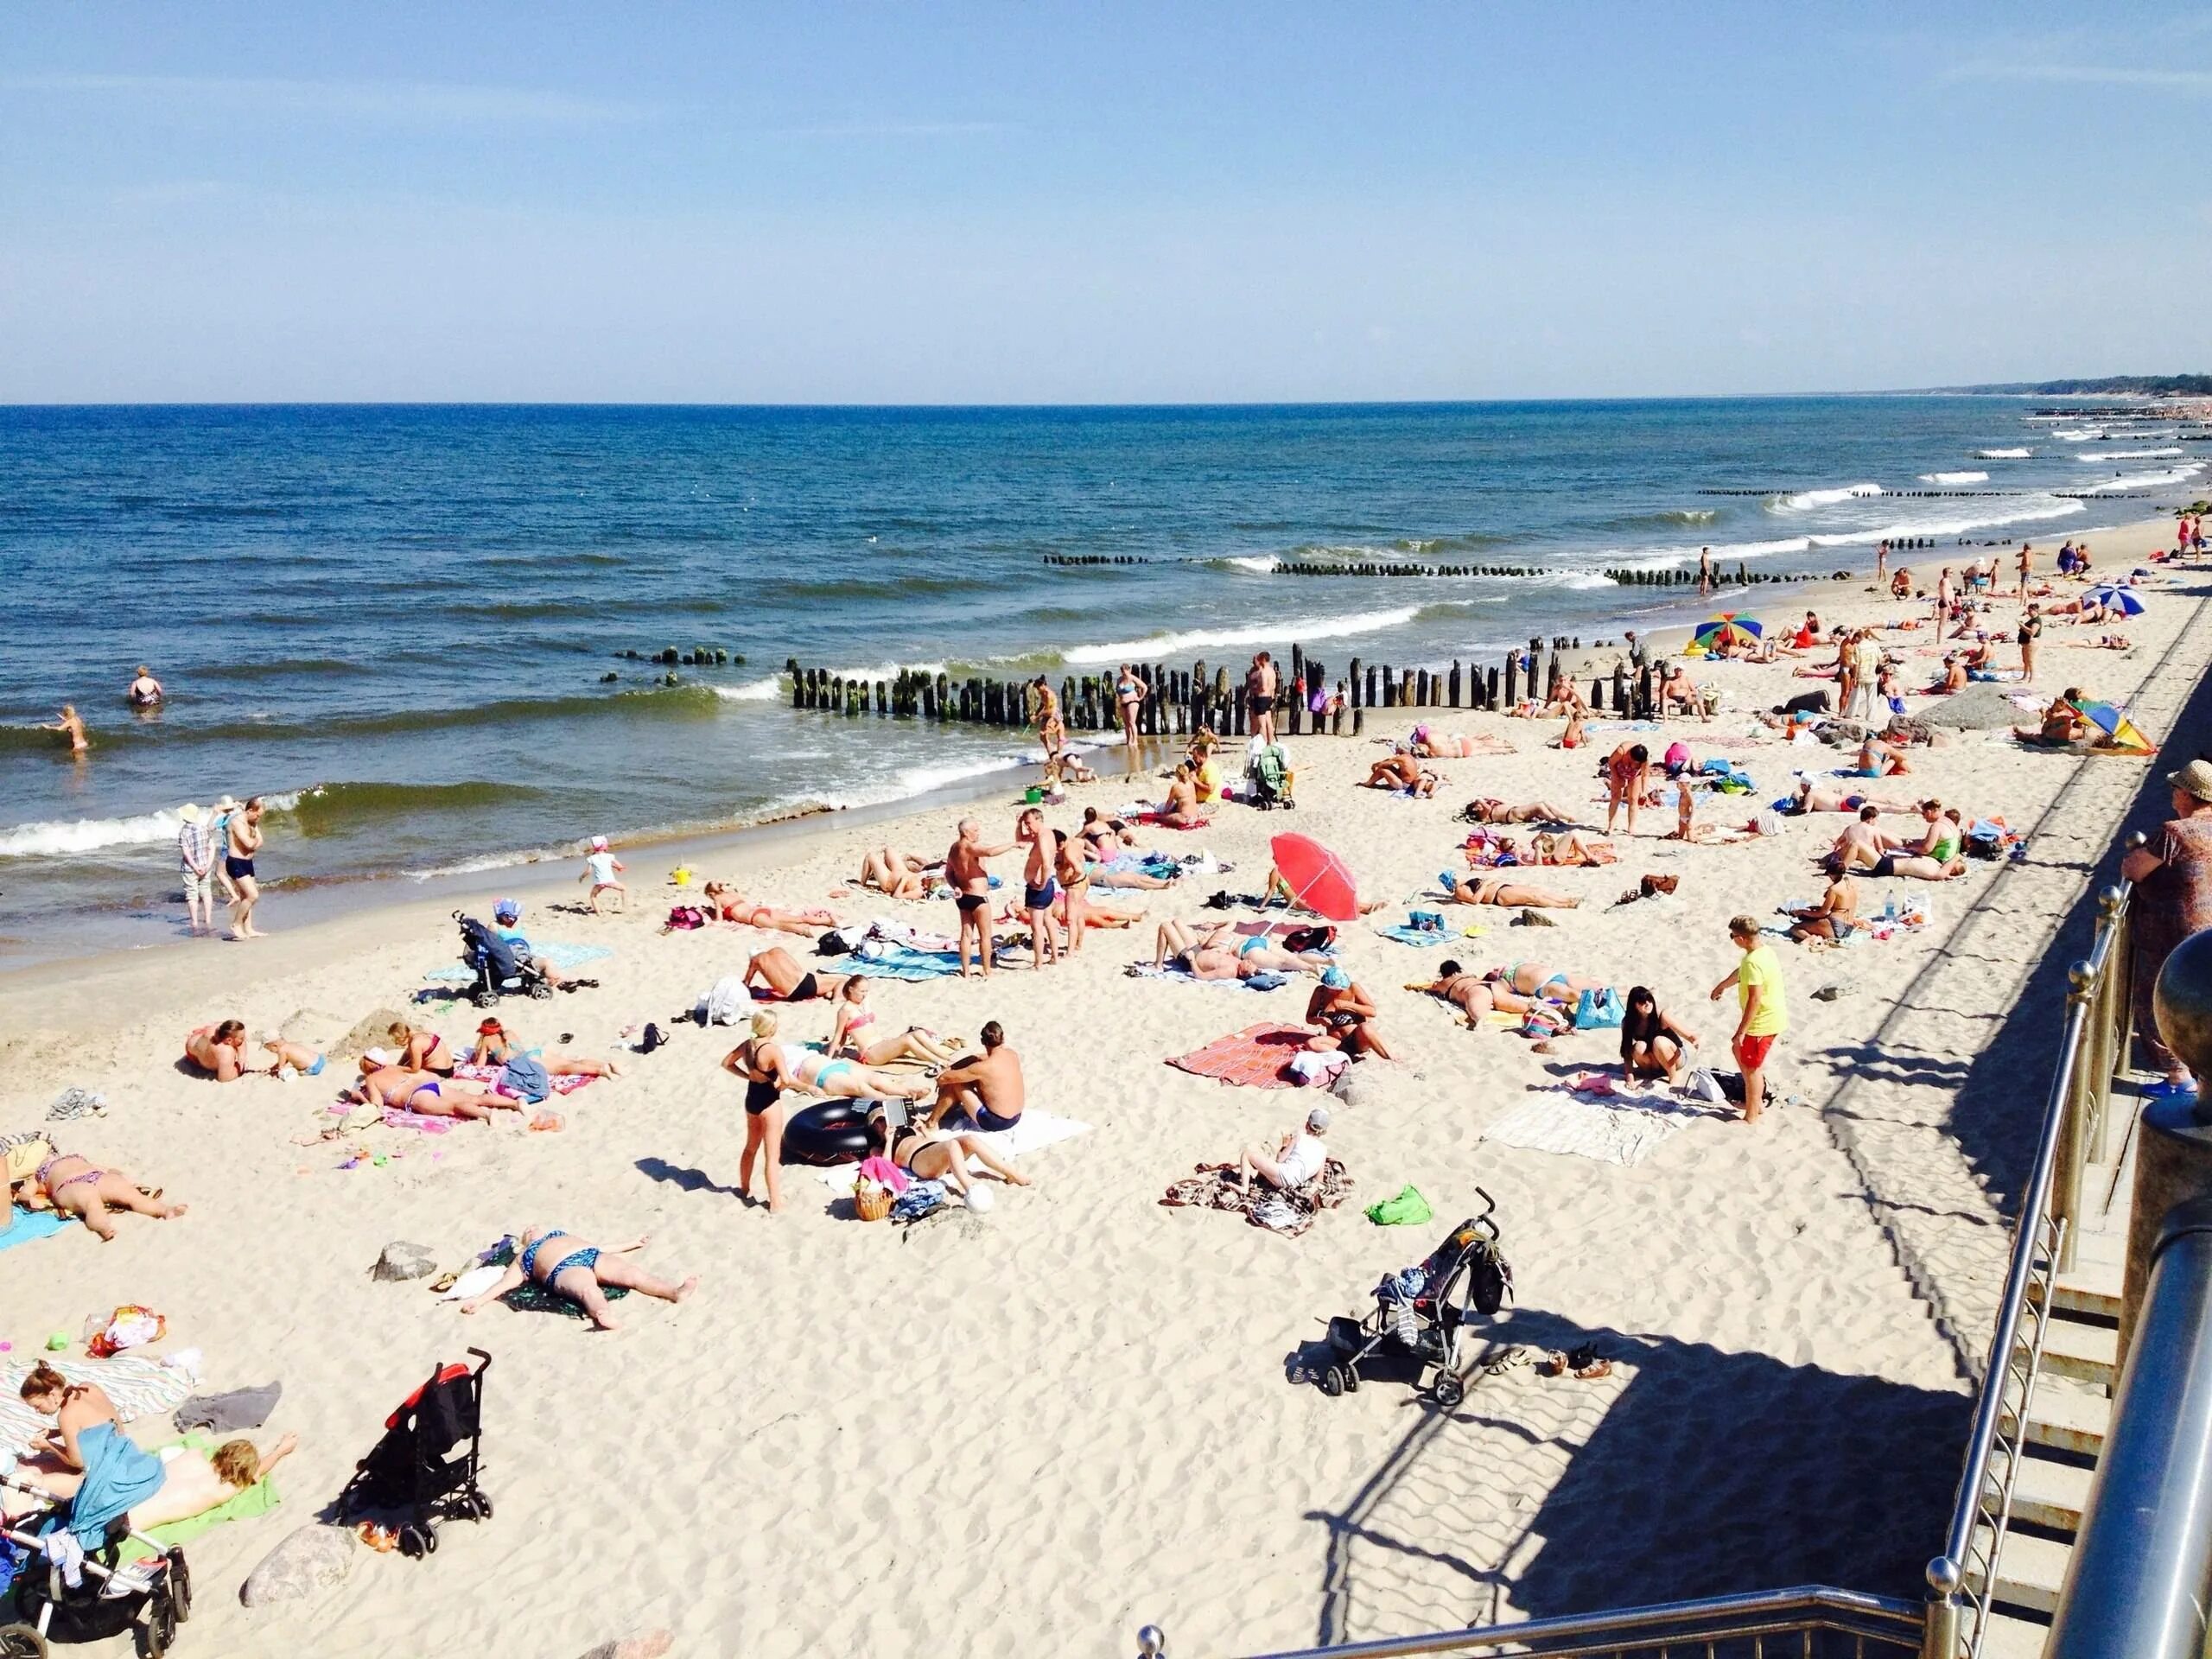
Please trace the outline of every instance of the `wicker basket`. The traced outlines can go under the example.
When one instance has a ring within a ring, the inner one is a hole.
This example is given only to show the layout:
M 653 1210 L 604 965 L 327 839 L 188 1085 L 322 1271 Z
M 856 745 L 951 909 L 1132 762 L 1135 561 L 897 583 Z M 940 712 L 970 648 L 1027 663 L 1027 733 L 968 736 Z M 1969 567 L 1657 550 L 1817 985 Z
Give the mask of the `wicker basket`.
M 893 1195 L 888 1187 L 871 1181 L 855 1182 L 854 1195 L 856 1211 L 861 1220 L 870 1222 L 883 1220 L 889 1215 L 893 1205 Z

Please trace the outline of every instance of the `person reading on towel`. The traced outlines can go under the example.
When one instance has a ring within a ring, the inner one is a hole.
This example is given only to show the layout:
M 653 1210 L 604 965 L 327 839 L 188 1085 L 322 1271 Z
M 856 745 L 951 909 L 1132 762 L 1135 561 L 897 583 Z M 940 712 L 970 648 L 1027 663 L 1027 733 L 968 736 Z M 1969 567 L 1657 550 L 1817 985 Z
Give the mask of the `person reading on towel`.
M 614 1258 L 640 1250 L 651 1241 L 645 1236 L 622 1246 L 598 1247 L 560 1229 L 532 1225 L 520 1234 L 517 1255 L 499 1281 L 482 1295 L 461 1304 L 461 1313 L 473 1316 L 486 1301 L 495 1300 L 526 1283 L 537 1283 L 582 1306 L 595 1328 L 610 1332 L 618 1328 L 611 1316 L 602 1287 L 626 1288 L 673 1304 L 686 1300 L 699 1282 L 696 1274 L 672 1284 Z
M 995 1133 L 1012 1129 L 1017 1125 L 1026 1107 L 1026 1084 L 1018 1053 L 1006 1045 L 1002 1027 L 995 1020 L 982 1026 L 980 1034 L 982 1053 L 962 1058 L 945 1068 L 937 1080 L 937 1098 L 927 1120 L 931 1128 L 942 1128 L 947 1116 L 957 1109 L 968 1114 L 979 1131 Z
M 1323 1137 L 1332 1121 L 1327 1108 L 1317 1106 L 1308 1113 L 1303 1128 L 1283 1135 L 1271 1154 L 1249 1145 L 1242 1150 L 1236 1169 L 1236 1183 L 1249 1191 L 1255 1174 L 1262 1183 L 1286 1192 L 1297 1192 L 1321 1174 L 1328 1158 Z
M 42 1446 L 16 1468 L 17 1478 L 71 1503 L 67 1527 L 86 1551 L 101 1548 L 111 1523 L 123 1517 L 131 1530 L 141 1533 L 215 1509 L 252 1484 L 296 1448 L 296 1438 L 287 1433 L 264 1457 L 245 1439 L 231 1440 L 207 1454 L 177 1446 L 160 1455 L 143 1450 L 124 1433 L 118 1412 L 105 1390 L 96 1384 L 71 1384 L 61 1372 L 41 1361 L 21 1384 L 20 1395 L 35 1412 L 57 1421 Z
M 1370 1055 L 1386 1059 L 1394 1058 L 1384 1046 L 1373 1022 L 1377 1010 L 1371 999 L 1341 967 L 1332 966 L 1324 971 L 1306 1009 L 1305 1023 L 1320 1027 L 1319 1033 L 1307 1040 L 1306 1047 L 1316 1052 L 1340 1051 L 1357 1060 Z

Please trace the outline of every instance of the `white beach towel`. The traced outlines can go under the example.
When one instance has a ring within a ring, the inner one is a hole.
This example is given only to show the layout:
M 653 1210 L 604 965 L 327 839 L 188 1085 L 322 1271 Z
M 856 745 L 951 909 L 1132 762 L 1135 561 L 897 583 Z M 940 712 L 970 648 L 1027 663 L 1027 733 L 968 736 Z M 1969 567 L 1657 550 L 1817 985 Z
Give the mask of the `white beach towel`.
M 39 1353 L 0 1365 L 0 1450 L 28 1452 L 53 1425 L 53 1419 L 43 1417 L 20 1399 L 19 1388 L 35 1363 L 42 1360 L 54 1365 L 72 1383 L 97 1383 L 107 1394 L 124 1423 L 172 1411 L 196 1386 L 198 1350 L 193 1348 L 165 1359 L 130 1353 L 103 1360 L 67 1354 Z
M 1657 1095 L 1596 1100 L 1548 1094 L 1528 1101 L 1488 1127 L 1481 1138 L 1511 1146 L 1561 1154 L 1578 1155 L 1624 1166 L 1634 1166 L 1689 1123 L 1695 1113 L 1681 1109 L 1671 1098 Z
M 1025 1110 L 1013 1129 L 994 1133 L 969 1131 L 983 1136 L 997 1157 L 1014 1159 L 1090 1132 L 1090 1125 L 1031 1108 Z M 851 1190 L 857 1169 L 856 1164 L 823 1167 L 817 1172 L 825 1185 L 841 1192 Z M 971 1174 L 987 1175 L 983 1166 L 971 1157 L 968 1166 Z

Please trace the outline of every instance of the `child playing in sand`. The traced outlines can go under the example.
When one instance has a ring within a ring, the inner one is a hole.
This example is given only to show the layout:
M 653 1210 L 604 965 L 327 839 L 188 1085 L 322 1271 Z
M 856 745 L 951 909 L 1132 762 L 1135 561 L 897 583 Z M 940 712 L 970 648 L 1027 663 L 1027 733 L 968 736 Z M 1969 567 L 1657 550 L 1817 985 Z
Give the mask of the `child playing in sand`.
M 588 880 L 591 883 L 588 902 L 594 915 L 601 913 L 601 895 L 611 893 L 615 896 L 618 908 L 626 909 L 626 887 L 617 878 L 626 868 L 612 855 L 607 838 L 602 835 L 593 837 L 590 851 L 586 859 L 587 868 L 580 880 Z

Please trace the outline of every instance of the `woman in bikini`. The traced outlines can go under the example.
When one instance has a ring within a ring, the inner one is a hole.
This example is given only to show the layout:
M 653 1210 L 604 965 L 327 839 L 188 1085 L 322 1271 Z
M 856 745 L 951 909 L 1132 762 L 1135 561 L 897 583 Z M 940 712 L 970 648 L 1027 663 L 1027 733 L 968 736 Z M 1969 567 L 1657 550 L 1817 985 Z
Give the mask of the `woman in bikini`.
M 11 1192 L 19 1189 L 25 1207 L 76 1217 L 105 1242 L 115 1237 L 112 1211 L 125 1211 L 164 1220 L 186 1215 L 187 1205 L 162 1203 L 158 1189 L 149 1196 L 127 1173 L 113 1166 L 98 1166 L 83 1156 L 55 1151 L 43 1160 L 28 1179 L 11 1183 Z
M 1195 978 L 1205 980 L 1249 979 L 1265 973 L 1306 973 L 1318 976 L 1328 969 L 1332 960 L 1324 955 L 1293 952 L 1274 947 L 1268 934 L 1239 936 L 1233 923 L 1222 922 L 1198 929 L 1172 918 L 1159 925 L 1155 943 L 1155 969 L 1173 963 L 1186 968 Z
M 1624 804 L 1627 813 L 1627 832 L 1633 836 L 1638 804 L 1649 787 L 1651 766 L 1649 753 L 1644 744 L 1623 744 L 1608 757 L 1604 768 L 1609 798 L 1605 830 L 1608 838 L 1613 834 L 1616 819 Z
M 826 908 L 786 909 L 748 899 L 724 883 L 710 880 L 702 890 L 718 920 L 807 937 L 841 925 L 837 917 Z
M 74 1499 L 90 1467 L 100 1463 L 109 1489 L 137 1492 L 124 1518 L 128 1528 L 139 1534 L 213 1510 L 251 1486 L 296 1448 L 297 1437 L 287 1433 L 264 1456 L 243 1438 L 226 1442 L 210 1454 L 178 1448 L 168 1455 L 145 1452 L 127 1439 L 114 1402 L 98 1383 L 72 1384 L 61 1372 L 41 1361 L 33 1368 L 18 1391 L 33 1411 L 57 1421 L 43 1445 L 17 1467 L 16 1477 L 62 1500 Z
M 932 1032 L 914 1025 L 899 1033 L 868 1036 L 878 1017 L 867 1005 L 868 980 L 856 975 L 847 981 L 838 997 L 836 1014 L 828 1047 L 834 1057 L 856 1059 L 871 1067 L 885 1066 L 903 1060 L 917 1060 L 938 1068 L 951 1064 L 956 1056 L 953 1046 L 940 1041 Z
M 1471 1028 L 1480 1027 L 1484 1015 L 1500 1007 L 1496 996 L 1497 988 L 1484 977 L 1468 974 L 1457 960 L 1446 960 L 1440 965 L 1440 977 L 1421 989 L 1462 1011 L 1465 1024 Z
M 1583 991 L 1604 991 L 1604 982 L 1568 972 L 1554 972 L 1540 963 L 1522 962 L 1489 970 L 1484 976 L 1491 983 L 1497 1006 L 1511 1012 L 1525 1012 L 1529 1002 L 1522 1000 L 1517 1007 L 1510 1005 L 1501 991 L 1518 999 L 1548 1001 L 1562 1007 L 1573 1007 Z
M 617 1330 L 601 1287 L 621 1287 L 675 1304 L 685 1300 L 699 1283 L 696 1274 L 673 1284 L 613 1258 L 642 1249 L 650 1241 L 646 1236 L 621 1246 L 598 1247 L 560 1229 L 532 1226 L 521 1233 L 516 1260 L 483 1296 L 461 1303 L 461 1313 L 472 1315 L 486 1301 L 494 1300 L 525 1283 L 538 1283 L 582 1306 L 598 1330 Z
M 522 1110 L 521 1103 L 470 1084 L 377 1060 L 365 1054 L 360 1062 L 362 1075 L 356 1087 L 341 1092 L 341 1097 L 352 1103 L 410 1111 L 419 1116 L 486 1120 L 493 1109 Z
M 1858 930 L 1858 890 L 1855 880 L 1847 870 L 1832 873 L 1821 902 L 1814 906 L 1792 909 L 1788 912 L 1793 919 L 1789 937 L 1800 943 L 1817 939 L 1840 942 L 1850 938 Z
M 1451 903 L 1527 908 L 1575 908 L 1580 905 L 1580 898 L 1542 888 L 1515 883 L 1504 877 L 1477 875 L 1452 879 Z
M 1537 865 L 1566 868 L 1594 868 L 1618 862 L 1618 856 L 1609 841 L 1592 836 L 1577 829 L 1557 833 L 1540 833 L 1531 837 L 1532 862 Z
M 1694 1058 L 1696 1034 L 1661 1012 L 1653 992 L 1645 986 L 1632 987 L 1625 1001 L 1621 1033 L 1620 1052 L 1624 1075 L 1630 1079 L 1662 1077 L 1678 1088 Z
M 784 1090 L 793 1084 L 785 1066 L 785 1046 L 774 1039 L 779 1023 L 772 1012 L 762 1010 L 752 1016 L 749 1037 L 724 1058 L 723 1069 L 745 1079 L 746 1141 L 741 1156 L 738 1190 L 741 1197 L 750 1202 L 752 1173 L 756 1156 L 764 1160 L 768 1206 L 772 1215 L 781 1212 L 780 1146 L 786 1114 L 780 1101 Z
M 397 1047 L 393 1063 L 404 1069 L 427 1071 L 442 1077 L 452 1076 L 455 1062 L 454 1052 L 437 1033 L 416 1029 L 404 1022 L 396 1022 L 388 1027 L 387 1036 Z
M 1134 754 L 1139 747 L 1138 720 L 1150 688 L 1131 666 L 1123 664 L 1116 676 L 1116 695 L 1127 750 Z
M 275 1076 L 286 1065 L 306 1075 L 319 1075 L 324 1068 L 325 1057 L 313 1047 L 277 1039 L 267 1040 L 261 1046 L 275 1058 L 268 1067 L 251 1067 L 245 1062 L 250 1039 L 241 1021 L 228 1019 L 214 1026 L 198 1028 L 188 1034 L 184 1045 L 184 1058 L 198 1073 L 217 1081 L 232 1082 L 252 1072 Z
M 1540 800 L 1509 806 L 1497 798 L 1484 798 L 1470 802 L 1461 816 L 1470 822 L 1484 824 L 1516 824 L 1537 823 L 1572 824 L 1575 816 L 1548 801 Z
M 489 1017 L 479 1025 L 477 1042 L 462 1062 L 475 1066 L 501 1066 L 524 1052 L 499 1020 Z M 612 1060 L 584 1057 L 550 1058 L 539 1057 L 539 1062 L 550 1077 L 578 1076 L 612 1077 L 621 1076 L 620 1067 Z
M 998 1179 L 1014 1185 L 1029 1185 L 1030 1179 L 997 1155 L 988 1144 L 992 1137 L 906 1122 L 887 1128 L 883 1112 L 870 1113 L 870 1128 L 892 1162 L 916 1179 L 943 1181 L 965 1198 L 973 1180 L 966 1162 L 972 1157 Z
M 1202 828 L 1211 821 L 1200 810 L 1196 775 L 1191 763 L 1186 760 L 1178 764 L 1166 798 L 1155 816 L 1162 824 L 1182 829 Z

